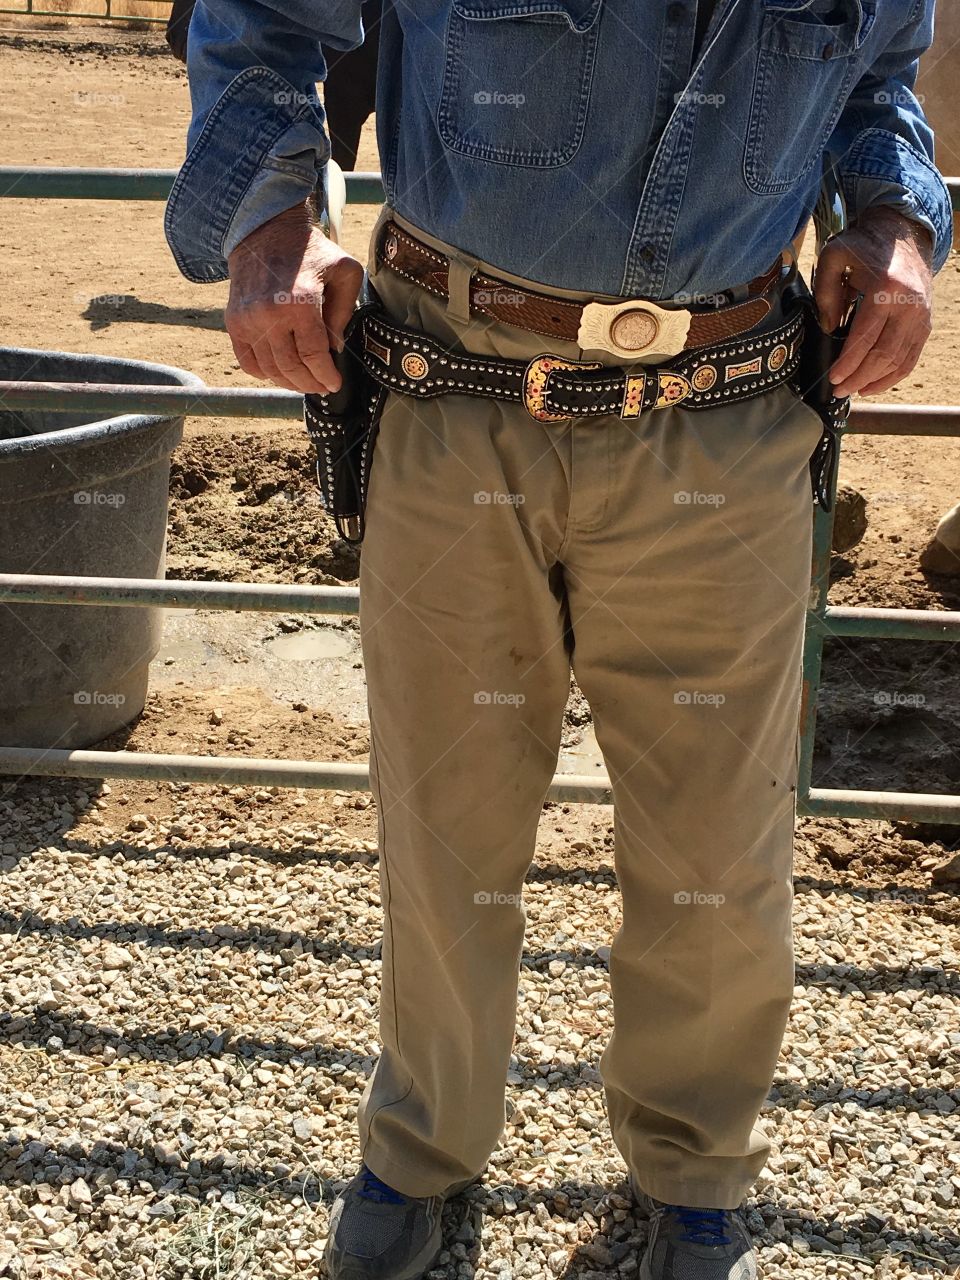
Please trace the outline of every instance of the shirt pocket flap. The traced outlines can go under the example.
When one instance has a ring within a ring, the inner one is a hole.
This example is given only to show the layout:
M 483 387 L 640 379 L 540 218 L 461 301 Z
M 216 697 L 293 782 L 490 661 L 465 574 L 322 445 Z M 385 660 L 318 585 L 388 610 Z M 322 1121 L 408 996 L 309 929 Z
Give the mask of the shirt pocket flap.
M 856 53 L 866 40 L 875 18 L 875 5 L 868 0 L 811 0 L 761 0 L 764 20 L 761 36 L 761 45 L 770 51 L 792 57 L 827 61 Z
M 473 20 L 524 19 L 552 21 L 565 21 L 572 31 L 582 33 L 590 29 L 599 16 L 603 0 L 453 0 L 453 8 L 460 17 Z

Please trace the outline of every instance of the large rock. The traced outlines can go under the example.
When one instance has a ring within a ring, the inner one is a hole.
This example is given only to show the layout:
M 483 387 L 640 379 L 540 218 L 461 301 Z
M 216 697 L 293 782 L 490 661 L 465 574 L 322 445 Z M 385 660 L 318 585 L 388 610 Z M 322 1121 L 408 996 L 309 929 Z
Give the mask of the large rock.
M 920 564 L 922 569 L 928 572 L 947 575 L 960 576 L 960 504 L 942 517 L 931 540 L 920 556 Z
M 844 554 L 861 542 L 867 529 L 867 511 L 866 502 L 862 494 L 848 486 L 841 486 L 837 489 L 832 539 L 832 551 L 837 554 Z
M 960 853 L 956 853 L 942 863 L 934 867 L 931 872 L 931 878 L 934 883 L 945 883 L 960 882 Z

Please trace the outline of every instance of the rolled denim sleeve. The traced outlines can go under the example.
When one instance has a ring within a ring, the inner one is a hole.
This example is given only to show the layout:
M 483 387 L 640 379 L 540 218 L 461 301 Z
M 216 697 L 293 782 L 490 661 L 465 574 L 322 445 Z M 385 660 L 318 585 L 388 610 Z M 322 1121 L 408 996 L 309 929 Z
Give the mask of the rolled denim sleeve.
M 189 28 L 188 71 L 193 113 L 187 141 L 187 155 L 168 200 L 165 221 L 166 237 L 181 273 L 194 282 L 208 282 L 227 278 L 227 256 L 239 242 L 273 216 L 303 201 L 318 186 L 330 150 L 324 127 L 325 119 L 315 86 L 327 72 L 319 43 L 344 51 L 361 43 L 360 0 L 275 0 L 271 5 L 253 0 L 198 0 Z
M 861 79 L 848 101 L 828 147 L 828 158 L 852 219 L 874 205 L 890 206 L 929 229 L 934 239 L 934 269 L 940 270 L 952 246 L 953 223 L 950 194 L 935 165 L 933 133 L 914 93 L 920 55 L 930 46 L 933 36 L 934 0 L 915 0 L 909 20 Z

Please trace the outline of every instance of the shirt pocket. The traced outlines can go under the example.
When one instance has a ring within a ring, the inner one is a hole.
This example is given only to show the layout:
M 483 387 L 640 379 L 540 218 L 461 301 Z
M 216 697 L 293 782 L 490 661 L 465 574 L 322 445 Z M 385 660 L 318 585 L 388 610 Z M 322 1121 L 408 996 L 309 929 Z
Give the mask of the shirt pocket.
M 437 119 L 441 138 L 449 149 L 487 161 L 522 167 L 557 167 L 570 161 L 582 143 L 592 84 L 603 0 L 453 0 L 447 28 L 444 73 Z
M 762 0 L 759 43 L 744 155 L 744 177 L 749 188 L 757 194 L 772 195 L 785 193 L 809 174 L 836 125 L 850 92 L 869 67 L 861 51 L 875 20 L 875 0 Z

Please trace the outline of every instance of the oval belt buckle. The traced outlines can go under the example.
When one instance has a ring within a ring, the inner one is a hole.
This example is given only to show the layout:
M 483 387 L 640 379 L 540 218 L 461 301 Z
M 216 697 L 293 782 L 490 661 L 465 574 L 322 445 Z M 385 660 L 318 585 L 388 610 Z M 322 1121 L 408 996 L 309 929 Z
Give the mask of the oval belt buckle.
M 577 342 L 583 350 L 605 350 L 623 359 L 643 363 L 659 363 L 682 352 L 686 344 L 693 314 L 687 309 L 666 309 L 645 300 L 627 301 L 615 304 L 589 303 L 582 310 Z
M 603 368 L 599 362 L 568 361 L 552 354 L 541 354 L 530 361 L 523 375 L 523 402 L 527 411 L 535 420 L 543 422 L 553 422 L 564 421 L 574 416 L 573 414 L 553 413 L 545 409 L 548 376 L 555 369 L 573 370 L 577 369 L 592 370 Z

